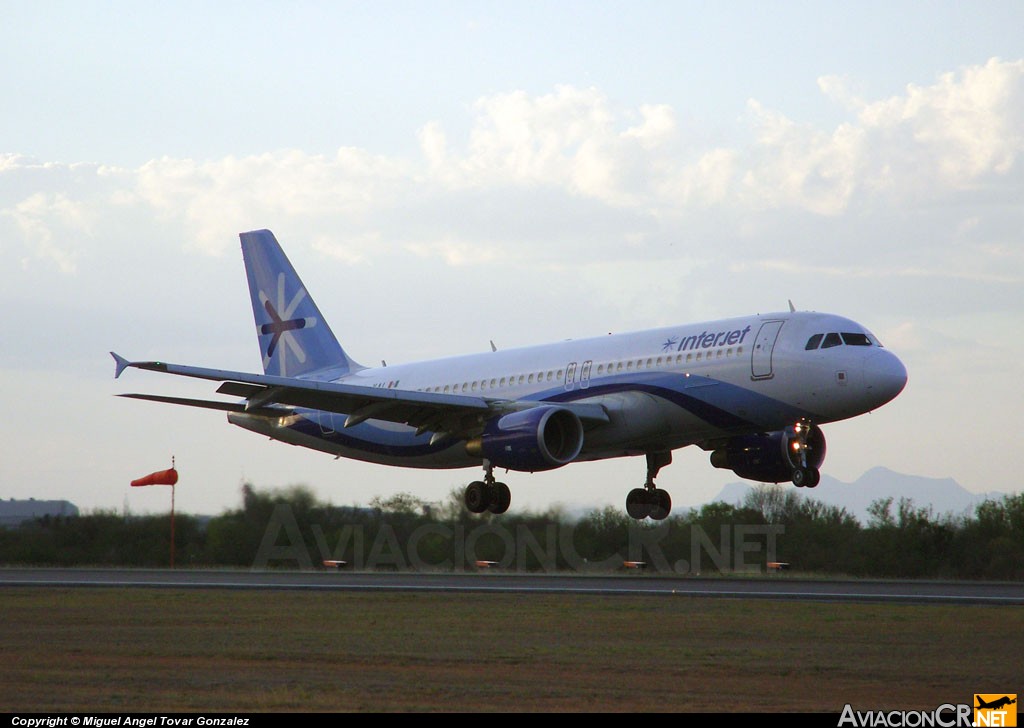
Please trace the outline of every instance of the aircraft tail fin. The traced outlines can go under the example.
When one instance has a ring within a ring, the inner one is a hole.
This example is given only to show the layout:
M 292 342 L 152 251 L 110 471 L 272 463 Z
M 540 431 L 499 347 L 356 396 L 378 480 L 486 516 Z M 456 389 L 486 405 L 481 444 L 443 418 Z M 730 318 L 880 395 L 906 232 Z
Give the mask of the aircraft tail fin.
M 285 377 L 333 378 L 364 368 L 348 357 L 331 330 L 272 232 L 267 229 L 240 233 L 240 237 L 259 344 L 265 373 Z

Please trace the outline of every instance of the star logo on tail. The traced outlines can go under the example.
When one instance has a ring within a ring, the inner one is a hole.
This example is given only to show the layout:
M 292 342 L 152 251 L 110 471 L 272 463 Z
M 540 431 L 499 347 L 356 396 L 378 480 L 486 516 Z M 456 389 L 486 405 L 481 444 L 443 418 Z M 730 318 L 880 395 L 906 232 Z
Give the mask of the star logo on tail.
M 312 317 L 293 317 L 295 311 L 307 295 L 304 288 L 299 288 L 289 302 L 285 302 L 285 275 L 282 271 L 278 277 L 277 305 L 274 305 L 264 291 L 259 290 L 259 298 L 271 321 L 260 326 L 260 334 L 272 336 L 263 361 L 265 371 L 279 348 L 280 376 L 287 376 L 287 360 L 289 350 L 300 364 L 306 362 L 306 354 L 295 337 L 294 331 L 314 326 L 317 320 Z

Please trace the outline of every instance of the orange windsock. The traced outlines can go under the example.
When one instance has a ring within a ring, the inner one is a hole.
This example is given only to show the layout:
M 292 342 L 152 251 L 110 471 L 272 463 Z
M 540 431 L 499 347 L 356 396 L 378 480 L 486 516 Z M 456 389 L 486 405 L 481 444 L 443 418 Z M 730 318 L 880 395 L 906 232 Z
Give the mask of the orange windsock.
M 141 478 L 131 481 L 131 486 L 135 487 L 153 485 L 175 485 L 178 479 L 178 474 L 175 468 L 154 472 Z

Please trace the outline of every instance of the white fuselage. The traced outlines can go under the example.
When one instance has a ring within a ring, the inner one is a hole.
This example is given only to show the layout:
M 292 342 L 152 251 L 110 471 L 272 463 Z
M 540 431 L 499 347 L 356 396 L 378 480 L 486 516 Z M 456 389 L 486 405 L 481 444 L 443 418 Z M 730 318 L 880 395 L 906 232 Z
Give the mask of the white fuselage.
M 591 403 L 605 408 L 609 422 L 587 430 L 578 461 L 676 449 L 691 444 L 706 445 L 720 438 L 778 430 L 800 421 L 822 424 L 855 416 L 879 407 L 897 395 L 906 383 L 906 369 L 867 330 L 849 319 L 827 314 L 785 312 L 731 319 L 360 370 L 337 379 L 338 383 L 411 392 L 469 395 L 492 400 Z M 430 443 L 430 433 L 417 434 L 413 427 L 370 419 L 345 429 L 345 414 L 300 409 L 290 416 L 275 421 L 235 413 L 228 417 L 234 423 L 281 440 L 352 458 L 394 465 L 434 468 L 479 466 L 480 458 L 468 455 L 461 442 Z

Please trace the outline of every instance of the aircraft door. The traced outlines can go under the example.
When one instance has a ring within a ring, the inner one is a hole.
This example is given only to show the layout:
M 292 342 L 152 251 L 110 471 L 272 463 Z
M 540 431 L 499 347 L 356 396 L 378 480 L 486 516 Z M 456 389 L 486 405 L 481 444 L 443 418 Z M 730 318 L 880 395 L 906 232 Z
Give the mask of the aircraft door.
M 773 377 L 772 358 L 773 350 L 784 321 L 775 320 L 763 322 L 757 333 L 754 343 L 751 362 L 753 379 L 767 379 Z
M 325 435 L 331 434 L 335 431 L 333 421 L 334 416 L 332 412 L 320 411 L 318 417 L 321 433 Z
M 566 369 L 564 385 L 566 391 L 569 391 L 573 389 L 575 378 L 575 374 L 577 366 L 577 362 L 571 362 L 567 365 Z
M 589 388 L 590 380 L 590 375 L 592 364 L 592 360 L 588 360 L 583 363 L 580 376 L 580 388 L 585 389 Z

